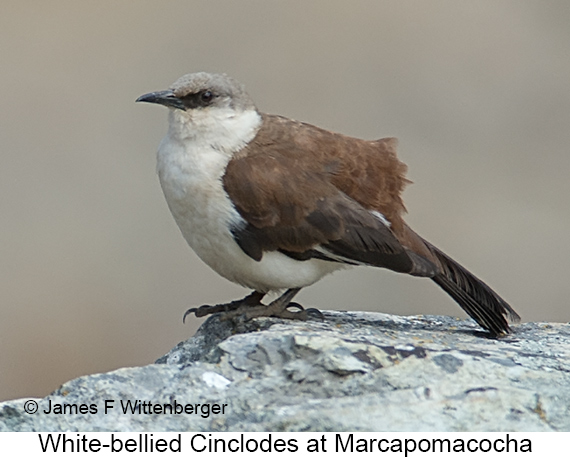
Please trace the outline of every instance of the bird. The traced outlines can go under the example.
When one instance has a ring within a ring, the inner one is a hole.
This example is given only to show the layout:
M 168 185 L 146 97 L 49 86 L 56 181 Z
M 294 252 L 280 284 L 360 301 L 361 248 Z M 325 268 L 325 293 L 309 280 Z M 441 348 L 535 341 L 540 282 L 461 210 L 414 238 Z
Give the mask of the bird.
M 266 317 L 304 320 L 324 316 L 319 311 L 292 301 L 299 290 L 340 269 L 357 266 L 379 267 L 414 276 L 429 278 L 454 299 L 465 312 L 494 338 L 512 332 L 509 322 L 518 322 L 520 318 L 513 308 L 485 283 L 410 228 L 403 219 L 406 210 L 402 197 L 403 190 L 410 181 L 406 178 L 407 166 L 397 158 L 395 137 L 372 140 L 358 139 L 281 116 L 260 112 L 240 82 L 225 74 L 198 72 L 183 75 L 167 89 L 142 95 L 136 101 L 162 105 L 168 108 L 168 130 L 157 151 L 157 172 L 167 204 L 185 240 L 200 258 L 221 276 L 253 291 L 244 298 L 227 303 L 190 308 L 185 314 L 200 317 L 220 312 L 224 319 Z M 267 293 L 281 294 L 267 305 L 261 302 Z

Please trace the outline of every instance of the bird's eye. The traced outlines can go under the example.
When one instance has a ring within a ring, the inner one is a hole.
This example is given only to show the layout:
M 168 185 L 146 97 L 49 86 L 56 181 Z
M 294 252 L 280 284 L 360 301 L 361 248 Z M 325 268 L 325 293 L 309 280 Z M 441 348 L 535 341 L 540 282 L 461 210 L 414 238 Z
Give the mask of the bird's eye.
M 200 94 L 200 99 L 203 103 L 207 103 L 211 102 L 214 97 L 213 93 L 210 91 L 205 91 Z

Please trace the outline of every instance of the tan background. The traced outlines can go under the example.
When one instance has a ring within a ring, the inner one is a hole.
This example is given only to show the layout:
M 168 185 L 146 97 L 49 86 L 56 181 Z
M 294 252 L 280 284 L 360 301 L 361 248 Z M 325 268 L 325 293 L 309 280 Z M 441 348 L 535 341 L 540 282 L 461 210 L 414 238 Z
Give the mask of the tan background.
M 96 1 L 4 2 L 0 10 L 0 303 L 0 399 L 45 395 L 66 380 L 84 374 L 151 362 L 177 343 L 193 334 L 200 320 L 182 326 L 181 316 L 189 306 L 227 301 L 243 296 L 246 291 L 223 280 L 201 263 L 184 242 L 164 202 L 155 172 L 155 150 L 166 129 L 166 109 L 133 102 L 140 94 L 165 88 L 181 74 L 202 70 L 227 73 L 244 82 L 261 111 L 277 113 L 363 138 L 400 137 L 400 156 L 408 165 L 413 185 L 405 192 L 410 223 L 417 231 L 490 283 L 529 321 L 567 321 L 570 290 L 570 214 L 568 206 L 570 191 L 570 3 L 564 0 L 535 2 L 486 0 L 376 1 Z M 423 313 L 463 315 L 460 309 L 429 280 L 421 280 L 372 269 L 357 269 L 332 276 L 301 293 L 300 302 L 322 308 L 374 310 L 405 314 Z

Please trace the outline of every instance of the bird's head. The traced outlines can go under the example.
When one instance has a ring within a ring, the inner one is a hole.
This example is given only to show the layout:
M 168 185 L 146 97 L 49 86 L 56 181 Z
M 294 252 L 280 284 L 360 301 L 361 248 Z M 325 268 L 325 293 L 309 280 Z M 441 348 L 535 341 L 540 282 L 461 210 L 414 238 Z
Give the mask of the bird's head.
M 194 137 L 198 136 L 207 137 L 215 136 L 220 137 L 226 136 L 228 130 L 238 132 L 242 130 L 256 129 L 260 122 L 260 117 L 254 104 L 241 83 L 224 74 L 212 74 L 204 72 L 183 75 L 166 90 L 148 93 L 140 97 L 135 101 L 159 104 L 163 105 L 170 109 L 170 125 L 171 133 L 181 137 Z

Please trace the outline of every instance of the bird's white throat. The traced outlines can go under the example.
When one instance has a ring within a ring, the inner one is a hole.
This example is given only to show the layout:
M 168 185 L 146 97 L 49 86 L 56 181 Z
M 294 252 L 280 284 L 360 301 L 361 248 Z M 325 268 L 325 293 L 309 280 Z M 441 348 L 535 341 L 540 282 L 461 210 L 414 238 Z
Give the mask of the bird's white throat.
M 215 150 L 231 155 L 245 146 L 254 138 L 261 125 L 262 120 L 260 114 L 255 110 L 236 111 L 230 108 L 222 108 L 212 107 L 199 110 L 188 111 L 170 110 L 169 115 L 169 128 L 167 136 L 172 141 L 183 142 L 188 145 L 189 153 L 195 148 L 202 149 L 209 147 Z

